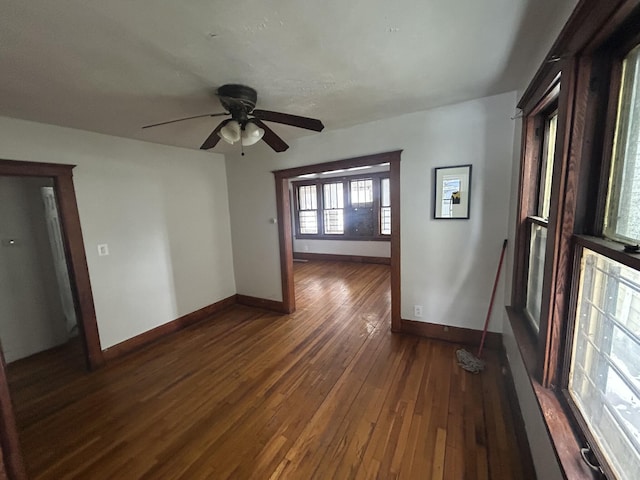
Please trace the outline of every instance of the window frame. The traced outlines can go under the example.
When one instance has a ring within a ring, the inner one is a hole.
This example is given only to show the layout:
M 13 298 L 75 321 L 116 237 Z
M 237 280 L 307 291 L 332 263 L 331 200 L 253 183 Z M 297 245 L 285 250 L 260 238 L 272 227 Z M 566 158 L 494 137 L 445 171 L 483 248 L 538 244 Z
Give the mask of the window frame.
M 511 306 L 507 307 L 508 317 L 561 467 L 566 478 L 601 478 L 580 460 L 580 447 L 591 445 L 596 458 L 603 459 L 588 431 L 567 398 L 568 376 L 573 334 L 580 257 L 575 256 L 583 243 L 594 243 L 611 253 L 610 257 L 626 265 L 639 263 L 638 255 L 622 252 L 619 243 L 602 239 L 604 220 L 617 108 L 617 98 L 621 77 L 621 60 L 640 40 L 640 0 L 624 0 L 609 3 L 593 0 L 581 0 L 518 104 L 523 113 L 521 165 L 516 229 Z M 558 128 L 552 185 L 552 193 L 546 253 L 540 334 L 533 333 L 522 310 L 528 266 L 524 257 L 528 252 L 527 237 L 522 232 L 529 193 L 531 151 L 535 149 L 532 125 L 536 114 L 559 74 L 561 87 L 558 102 Z M 611 471 L 603 464 L 603 471 L 611 476 Z
M 296 239 L 337 240 L 360 241 L 390 241 L 392 234 L 381 234 L 381 185 L 382 179 L 390 179 L 390 171 L 382 171 L 363 174 L 345 175 L 325 178 L 309 179 L 292 181 L 293 197 L 293 207 L 295 222 L 294 234 Z M 351 217 L 351 180 L 373 179 L 373 185 L 372 219 L 374 227 L 374 235 L 355 235 L 349 234 Z M 344 234 L 324 234 L 324 184 L 343 183 L 343 193 L 344 197 L 343 204 Z M 304 234 L 300 232 L 299 217 L 299 186 L 316 185 L 316 189 L 318 212 L 318 234 Z
M 543 321 L 543 299 L 541 298 L 540 318 L 537 326 L 527 307 L 529 293 L 528 289 L 530 270 L 530 252 L 532 237 L 531 230 L 534 225 L 545 228 L 547 236 L 547 243 L 546 252 L 549 246 L 550 218 L 543 218 L 540 214 L 542 197 L 542 183 L 543 177 L 542 170 L 545 165 L 546 148 L 548 144 L 548 136 L 547 125 L 551 117 L 555 115 L 559 117 L 558 106 L 560 91 L 561 78 L 558 74 L 554 79 L 551 85 L 542 97 L 531 110 L 526 120 L 525 129 L 528 141 L 522 165 L 523 178 L 520 185 L 526 185 L 526 189 L 521 189 L 519 202 L 521 219 L 518 229 L 519 260 L 518 279 L 514 284 L 519 286 L 513 293 L 512 304 L 522 311 L 523 315 L 527 318 L 530 335 L 535 338 L 540 334 Z M 558 151 L 556 147 L 553 157 L 552 181 L 550 187 L 550 197 L 554 191 L 553 179 L 558 161 Z M 546 276 L 547 266 L 546 253 L 544 275 Z
M 316 188 L 316 199 L 318 194 L 318 186 L 311 182 L 300 182 L 300 184 L 296 187 L 295 192 L 296 218 L 296 227 L 297 231 L 300 231 L 300 212 L 316 212 L 316 220 L 317 232 L 320 232 L 321 225 L 319 216 L 321 211 L 320 204 L 316 203 L 316 209 L 300 209 L 300 188 L 298 187 L 315 186 Z M 306 235 L 316 235 L 314 234 L 303 234 Z

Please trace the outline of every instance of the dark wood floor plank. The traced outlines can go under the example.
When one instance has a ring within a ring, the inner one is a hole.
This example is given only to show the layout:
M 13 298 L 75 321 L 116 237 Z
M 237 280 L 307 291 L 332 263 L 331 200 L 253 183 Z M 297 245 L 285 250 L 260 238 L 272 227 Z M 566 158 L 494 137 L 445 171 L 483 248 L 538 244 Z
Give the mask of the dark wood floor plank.
M 81 351 L 76 343 L 10 364 L 8 373 L 27 469 L 33 479 L 224 479 L 346 479 L 350 478 L 457 479 L 524 479 L 497 355 L 488 350 L 486 371 L 476 377 L 455 365 L 455 345 L 390 332 L 389 266 L 310 261 L 295 264 L 297 311 L 289 316 L 237 305 L 146 347 L 94 373 L 83 372 Z

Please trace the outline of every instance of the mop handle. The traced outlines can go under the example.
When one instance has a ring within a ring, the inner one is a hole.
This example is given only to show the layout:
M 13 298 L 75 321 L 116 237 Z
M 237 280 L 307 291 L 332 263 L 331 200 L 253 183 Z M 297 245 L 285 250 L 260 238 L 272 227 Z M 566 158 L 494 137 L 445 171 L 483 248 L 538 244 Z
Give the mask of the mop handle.
M 495 295 L 497 288 L 502 265 L 507 245 L 507 239 L 505 239 L 503 243 L 501 254 L 497 271 L 493 287 L 493 289 L 487 314 L 484 325 L 483 333 L 481 339 L 477 357 L 481 358 L 483 348 L 487 331 L 490 318 L 493 306 Z

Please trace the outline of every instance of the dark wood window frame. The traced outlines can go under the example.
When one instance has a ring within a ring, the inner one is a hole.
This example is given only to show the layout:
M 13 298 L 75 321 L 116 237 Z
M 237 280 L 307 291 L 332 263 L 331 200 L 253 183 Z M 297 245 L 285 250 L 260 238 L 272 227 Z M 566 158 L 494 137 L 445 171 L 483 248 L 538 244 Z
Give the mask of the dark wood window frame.
M 600 478 L 580 460 L 579 449 L 592 439 L 567 395 L 568 367 L 570 356 L 578 269 L 577 254 L 584 245 L 597 246 L 598 250 L 626 265 L 639 265 L 638 255 L 621 252 L 621 245 L 601 239 L 617 105 L 621 57 L 640 41 L 640 1 L 623 0 L 612 2 L 583 0 L 578 5 L 518 105 L 523 110 L 521 184 L 517 223 L 512 303 L 507 312 L 559 462 L 566 478 Z M 558 78 L 560 87 L 558 98 L 558 124 L 545 264 L 540 332 L 537 336 L 528 328 L 523 309 L 526 291 L 528 236 L 523 233 L 529 207 L 532 154 L 540 152 L 535 135 L 536 116 L 544 109 L 543 105 Z M 593 448 L 596 457 L 603 460 L 597 448 Z M 611 473 L 602 461 L 604 473 Z
M 358 174 L 335 177 L 292 181 L 295 222 L 295 238 L 300 239 L 333 240 L 370 241 L 390 241 L 391 234 L 381 234 L 381 185 L 382 179 L 389 179 L 389 171 L 364 174 Z M 351 203 L 351 196 L 350 181 L 363 179 L 373 179 L 373 203 L 372 207 L 373 213 L 373 235 L 348 235 L 350 218 L 349 210 Z M 342 182 L 344 199 L 344 234 L 324 234 L 324 185 Z M 317 198 L 317 216 L 318 234 L 305 234 L 300 232 L 299 211 L 300 213 L 299 187 L 315 185 Z
M 529 294 L 527 286 L 530 273 L 530 267 L 529 262 L 532 237 L 531 230 L 534 225 L 547 229 L 547 250 L 550 238 L 549 231 L 550 219 L 541 217 L 540 209 L 542 182 L 542 170 L 545 164 L 545 148 L 549 140 L 546 126 L 550 117 L 558 110 L 558 105 L 561 79 L 559 73 L 553 80 L 548 89 L 527 115 L 524 121 L 523 131 L 526 136 L 523 148 L 523 158 L 520 181 L 519 218 L 517 229 L 517 278 L 511 304 L 529 319 L 527 324 L 531 337 L 536 339 L 538 332 L 535 332 L 534 321 L 527 309 L 527 299 Z M 537 328 L 542 331 L 544 308 L 541 308 L 541 317 Z M 554 157 L 553 168 L 560 168 L 558 159 Z M 554 171 L 551 178 L 557 178 Z M 554 184 L 550 187 L 553 193 Z

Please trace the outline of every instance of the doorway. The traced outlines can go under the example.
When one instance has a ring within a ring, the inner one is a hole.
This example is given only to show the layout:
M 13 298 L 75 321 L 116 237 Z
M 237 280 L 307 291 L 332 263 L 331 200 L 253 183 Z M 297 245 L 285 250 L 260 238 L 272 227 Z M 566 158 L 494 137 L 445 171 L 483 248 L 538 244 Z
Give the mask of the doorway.
M 0 160 L 0 176 L 19 177 L 39 177 L 52 179 L 53 185 L 50 192 L 56 203 L 61 245 L 67 265 L 66 271 L 70 287 L 73 315 L 77 322 L 78 335 L 84 350 L 84 357 L 88 369 L 95 369 L 105 365 L 100 343 L 92 294 L 72 176 L 74 165 L 54 164 L 6 160 Z M 0 442 L 4 459 L 4 468 L 9 478 L 22 479 L 26 477 L 7 378 L 4 357 L 0 348 Z
M 51 192 L 55 197 L 60 228 L 61 246 L 68 264 L 67 273 L 73 299 L 75 317 L 77 318 L 78 332 L 84 347 L 87 366 L 90 369 L 98 368 L 104 364 L 104 360 L 100 344 L 84 246 L 72 177 L 73 165 L 39 163 L 4 160 L 0 160 L 0 176 L 41 177 L 48 177 L 53 179 L 53 186 Z
M 70 342 L 77 334 L 76 318 L 59 220 L 59 216 L 51 177 L 0 176 L 0 279 L 0 337 L 6 362 L 12 363 Z
M 295 302 L 295 289 L 293 263 L 293 237 L 291 213 L 291 201 L 289 191 L 289 179 L 298 176 L 385 163 L 389 163 L 389 172 L 391 207 L 391 229 L 390 244 L 391 256 L 390 260 L 391 268 L 391 330 L 395 332 L 401 332 L 400 286 L 400 164 L 401 150 L 353 158 L 320 164 L 309 165 L 282 170 L 274 171 L 277 207 L 282 289 L 283 309 L 286 313 L 293 313 L 296 307 Z

